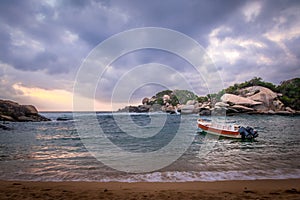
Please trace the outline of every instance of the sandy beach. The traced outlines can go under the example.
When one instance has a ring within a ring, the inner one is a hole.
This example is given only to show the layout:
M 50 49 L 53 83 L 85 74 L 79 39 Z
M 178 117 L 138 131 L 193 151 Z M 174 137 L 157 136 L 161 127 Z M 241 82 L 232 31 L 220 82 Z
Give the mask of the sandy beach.
M 149 199 L 273 199 L 300 199 L 300 179 L 287 179 L 283 180 L 258 180 L 236 181 L 199 182 L 167 183 L 144 183 L 98 182 L 35 182 L 13 181 L 0 181 L 0 199 L 4 200 L 5 199 L 41 199 L 45 200 L 50 199 L 65 200 L 78 199 L 124 199 L 128 200 Z

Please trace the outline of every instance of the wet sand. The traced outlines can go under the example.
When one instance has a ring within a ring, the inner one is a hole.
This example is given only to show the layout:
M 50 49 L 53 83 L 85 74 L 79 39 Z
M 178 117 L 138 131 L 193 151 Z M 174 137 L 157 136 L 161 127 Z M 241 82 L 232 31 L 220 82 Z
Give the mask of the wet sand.
M 197 182 L 171 183 L 132 183 L 110 182 L 105 183 L 101 182 L 45 182 L 11 181 L 0 181 L 0 200 L 9 199 L 41 199 L 45 200 L 50 199 L 61 200 L 104 199 L 124 199 L 128 200 L 151 199 L 161 199 L 165 200 L 176 199 L 180 200 L 185 199 L 244 199 L 270 199 L 274 200 L 279 199 L 300 199 L 300 179 L 287 179 L 283 180 L 258 180 L 236 181 Z

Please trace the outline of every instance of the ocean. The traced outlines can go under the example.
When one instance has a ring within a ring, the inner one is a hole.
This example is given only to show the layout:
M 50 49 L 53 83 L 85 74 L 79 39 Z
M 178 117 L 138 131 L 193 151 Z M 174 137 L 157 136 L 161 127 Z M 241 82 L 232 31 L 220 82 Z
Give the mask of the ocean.
M 112 113 L 99 112 L 95 113 L 78 113 L 73 117 L 72 113 L 50 112 L 41 114 L 53 120 L 48 122 L 20 122 L 16 123 L 10 122 L 6 125 L 13 128 L 13 130 L 0 130 L 0 180 L 48 181 L 96 181 L 107 182 L 111 181 L 128 182 L 176 182 L 199 181 L 239 180 L 300 178 L 300 116 L 257 115 L 239 115 L 226 117 L 226 122 L 255 127 L 260 136 L 254 141 L 242 141 L 230 139 L 222 139 L 199 133 L 197 126 L 198 115 L 193 114 L 187 115 L 171 115 L 163 113 L 140 114 Z M 57 117 L 68 117 L 74 119 L 66 121 L 56 121 Z

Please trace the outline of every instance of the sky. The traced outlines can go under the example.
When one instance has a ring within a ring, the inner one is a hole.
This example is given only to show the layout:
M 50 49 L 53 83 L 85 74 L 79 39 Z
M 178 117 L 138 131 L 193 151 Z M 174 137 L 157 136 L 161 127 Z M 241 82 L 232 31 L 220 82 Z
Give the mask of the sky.
M 214 64 L 216 76 L 220 77 L 222 87 L 227 87 L 235 83 L 243 82 L 254 77 L 260 77 L 266 81 L 278 84 L 282 81 L 300 76 L 300 1 L 274 0 L 265 1 L 217 0 L 155 0 L 149 1 L 121 0 L 117 1 L 99 0 L 43 0 L 1 0 L 0 8 L 0 99 L 9 99 L 24 104 L 33 104 L 41 111 L 73 111 L 74 86 L 77 80 L 78 73 L 93 51 L 100 44 L 117 34 L 136 28 L 157 27 L 173 30 L 195 40 L 202 48 Z M 162 89 L 187 89 L 181 81 L 186 80 L 198 95 L 205 95 L 209 92 L 206 82 L 208 78 L 194 69 L 193 65 L 178 55 L 157 49 L 140 49 L 121 56 L 109 64 L 98 80 L 94 95 L 95 110 L 112 110 L 112 100 L 115 108 L 130 104 L 139 104 L 142 97 L 150 97 Z M 118 99 L 114 96 L 114 91 L 122 91 L 122 88 L 133 88 L 126 100 Z M 116 45 L 110 47 L 106 50 L 111 53 L 127 42 L 123 41 Z M 150 68 L 149 63 L 161 63 L 161 72 L 155 67 Z M 137 37 L 135 43 L 141 42 L 143 38 Z M 81 98 L 90 98 L 85 96 L 83 91 Z M 148 84 L 142 84 L 143 80 L 147 80 Z

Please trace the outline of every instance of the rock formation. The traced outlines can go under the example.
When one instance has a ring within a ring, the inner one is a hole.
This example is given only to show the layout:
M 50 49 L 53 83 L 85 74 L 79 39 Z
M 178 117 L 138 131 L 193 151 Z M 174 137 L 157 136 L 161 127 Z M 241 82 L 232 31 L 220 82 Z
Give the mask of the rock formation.
M 15 102 L 7 100 L 0 100 L 0 121 L 7 121 L 22 122 L 33 121 L 31 122 L 44 121 L 50 121 L 50 120 L 43 116 L 39 114 L 38 113 L 37 109 L 34 106 L 30 105 L 21 105 Z
M 251 106 L 258 105 L 262 104 L 262 102 L 258 102 L 250 99 L 251 98 L 247 98 L 240 96 L 232 94 L 224 94 L 221 98 L 222 102 L 230 105 L 234 105 Z
M 259 86 L 253 86 L 251 87 L 244 88 L 238 91 L 239 95 L 229 94 L 225 93 L 221 98 L 221 102 L 216 103 L 212 109 L 220 108 L 221 107 L 225 109 L 229 113 L 240 113 L 263 114 L 296 114 L 296 111 L 290 108 L 285 106 L 279 99 L 280 94 L 277 93 L 265 87 Z
M 266 84 L 269 88 L 261 86 L 248 86 L 250 82 L 246 82 L 248 85 L 241 87 L 236 87 L 229 93 L 224 93 L 224 90 L 217 94 L 209 95 L 206 97 L 198 97 L 192 92 L 185 90 L 175 90 L 173 91 L 169 90 L 161 91 L 151 98 L 145 97 L 142 101 L 142 105 L 136 106 L 128 106 L 118 111 L 123 112 L 152 112 L 161 111 L 169 113 L 175 113 L 180 112 L 183 114 L 187 114 L 194 113 L 202 115 L 221 114 L 219 115 L 240 113 L 257 114 L 270 114 L 289 115 L 300 114 L 300 112 L 293 109 L 295 107 L 290 107 L 282 102 L 284 100 L 289 100 L 280 93 L 274 92 L 278 91 L 274 85 Z M 273 86 L 274 91 L 270 89 Z M 298 102 L 295 99 L 294 102 Z

